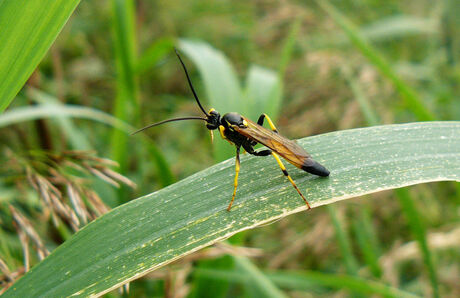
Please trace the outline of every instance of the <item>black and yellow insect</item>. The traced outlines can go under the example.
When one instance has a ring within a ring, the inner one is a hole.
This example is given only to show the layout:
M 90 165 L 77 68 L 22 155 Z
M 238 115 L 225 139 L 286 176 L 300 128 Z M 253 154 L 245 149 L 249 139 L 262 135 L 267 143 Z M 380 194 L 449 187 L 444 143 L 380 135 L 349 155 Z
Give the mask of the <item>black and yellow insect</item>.
M 232 197 L 227 209 L 229 212 L 236 196 L 236 191 L 238 184 L 238 177 L 240 169 L 240 157 L 239 157 L 241 146 L 248 153 L 257 156 L 265 156 L 272 155 L 275 159 L 284 174 L 310 209 L 310 205 L 293 180 L 288 173 L 284 165 L 279 157 L 280 156 L 295 166 L 309 173 L 324 177 L 328 177 L 330 173 L 325 167 L 313 160 L 307 152 L 295 142 L 280 135 L 270 118 L 266 114 L 262 114 L 256 123 L 237 113 L 231 112 L 221 116 L 215 109 L 211 109 L 207 113 L 201 104 L 195 91 L 184 63 L 176 50 L 176 54 L 183 68 L 192 92 L 198 105 L 206 117 L 187 117 L 170 119 L 149 125 L 134 132 L 133 134 L 137 133 L 149 128 L 168 122 L 186 120 L 201 120 L 206 121 L 206 127 L 211 131 L 211 138 L 213 138 L 212 131 L 218 129 L 222 138 L 228 141 L 236 147 L 236 156 L 234 186 Z M 253 147 L 259 143 L 269 148 L 257 151 Z M 266 118 L 271 130 L 269 130 L 262 126 Z

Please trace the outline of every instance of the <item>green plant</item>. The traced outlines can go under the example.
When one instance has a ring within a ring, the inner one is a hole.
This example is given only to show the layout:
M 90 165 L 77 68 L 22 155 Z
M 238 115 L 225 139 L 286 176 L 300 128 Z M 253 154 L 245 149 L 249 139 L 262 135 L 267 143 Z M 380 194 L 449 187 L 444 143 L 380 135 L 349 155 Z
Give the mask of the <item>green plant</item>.
M 0 62 L 0 80 L 2 83 L 0 86 L 0 113 L 8 106 L 37 66 L 80 1 L 76 0 L 69 1 L 65 0 L 56 1 L 52 0 L 43 1 L 39 0 L 19 0 L 17 1 L 4 1 L 0 2 L 0 27 L 2 31 L 0 35 L 0 55 L 2 58 Z
M 230 192 L 221 191 L 226 185 L 231 188 L 228 178 L 233 169 L 233 162 L 225 161 L 164 189 L 121 206 L 92 222 L 57 249 L 43 262 L 36 266 L 5 293 L 5 297 L 20 295 L 35 295 L 56 296 L 101 294 L 196 250 L 228 237 L 239 231 L 246 230 L 296 212 L 304 211 L 305 207 L 270 160 L 245 156 L 242 160 L 242 167 L 247 174 L 242 174 L 237 201 L 231 212 L 225 210 Z M 307 148 L 318 161 L 323 163 L 331 169 L 331 176 L 325 180 L 293 171 L 293 177 L 304 191 L 314 207 L 369 193 L 431 181 L 460 180 L 458 149 L 460 145 L 460 122 L 429 122 L 398 125 L 379 126 L 332 133 L 300 140 L 299 144 Z

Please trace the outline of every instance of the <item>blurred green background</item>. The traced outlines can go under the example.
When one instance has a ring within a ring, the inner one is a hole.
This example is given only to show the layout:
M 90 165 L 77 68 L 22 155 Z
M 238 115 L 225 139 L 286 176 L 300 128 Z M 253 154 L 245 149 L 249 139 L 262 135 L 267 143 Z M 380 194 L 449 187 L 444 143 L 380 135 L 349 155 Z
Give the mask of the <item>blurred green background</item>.
M 254 120 L 263 112 L 272 116 L 282 134 L 293 139 L 332 131 L 373 125 L 432 120 L 460 120 L 460 34 L 457 1 L 378 1 L 374 0 L 319 2 L 311 1 L 213 1 L 207 0 L 185 1 L 82 1 L 39 66 L 5 113 L 16 111 L 24 107 L 42 108 L 45 116 L 65 104 L 89 109 L 75 111 L 74 120 L 63 118 L 29 121 L 9 120 L 7 128 L 1 127 L 0 140 L 4 167 L 0 184 L 1 257 L 13 272 L 22 268 L 22 250 L 7 207 L 12 202 L 28 216 L 50 251 L 68 237 L 70 229 L 51 225 L 48 216 L 37 216 L 41 210 L 29 186 L 15 174 L 15 169 L 25 165 L 11 157 L 11 152 L 32 151 L 94 150 L 98 156 L 119 162 L 118 171 L 139 185 L 135 190 L 124 186 L 118 190 L 91 176 L 85 177 L 107 206 L 113 207 L 159 189 L 233 155 L 235 150 L 216 135 L 213 145 L 203 124 L 190 121 L 164 125 L 147 131 L 149 138 L 126 135 L 135 128 L 173 117 L 200 115 L 172 47 L 177 47 L 182 54 L 200 98 L 206 109 L 213 107 L 222 113 L 236 111 Z M 460 187 L 454 183 L 437 183 L 375 194 L 366 199 L 360 198 L 288 217 L 274 224 L 239 234 L 229 240 L 233 245 L 255 248 L 242 250 L 287 295 L 293 297 L 366 295 L 366 287 L 389 285 L 404 292 L 386 294 L 455 297 L 460 296 L 459 284 L 460 238 L 459 217 Z M 114 291 L 107 296 L 158 297 L 255 297 L 261 295 L 235 273 L 242 262 L 226 255 L 228 248 L 217 246 L 152 273 L 131 283 L 129 294 Z M 37 257 L 32 256 L 31 264 L 37 263 Z

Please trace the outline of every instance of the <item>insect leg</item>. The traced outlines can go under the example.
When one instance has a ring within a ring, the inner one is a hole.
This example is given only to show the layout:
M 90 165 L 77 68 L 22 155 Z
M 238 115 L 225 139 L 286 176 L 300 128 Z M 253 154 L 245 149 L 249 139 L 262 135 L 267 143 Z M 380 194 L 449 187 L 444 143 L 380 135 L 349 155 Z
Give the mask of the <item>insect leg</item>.
M 272 152 L 271 150 L 265 149 L 267 150 L 262 150 L 253 152 L 252 154 L 256 156 L 267 156 L 271 154 Z
M 214 136 L 213 135 L 213 131 L 211 130 L 209 130 L 211 138 L 211 142 L 213 145 Z
M 273 131 L 277 133 L 279 133 L 278 132 L 274 124 L 268 115 L 264 114 L 261 114 L 257 122 L 257 124 L 263 126 L 264 120 L 266 118 L 269 125 L 272 130 Z
M 251 144 L 247 143 L 243 143 L 242 145 L 244 149 L 248 153 L 252 155 L 259 156 L 266 156 L 271 155 L 272 151 L 268 149 L 263 150 L 255 151 Z
M 306 204 L 309 210 L 311 208 L 308 202 L 301 192 L 300 191 L 293 180 L 288 173 L 284 165 L 277 154 L 273 152 L 271 152 L 271 153 L 276 160 L 281 169 L 283 173 L 288 179 L 299 194 Z
M 236 154 L 235 169 L 234 188 L 232 197 L 231 201 L 228 206 L 227 211 L 230 211 L 236 195 L 236 192 L 238 184 L 238 177 L 240 169 L 240 159 L 239 155 L 240 151 L 240 147 L 238 145 L 236 148 Z

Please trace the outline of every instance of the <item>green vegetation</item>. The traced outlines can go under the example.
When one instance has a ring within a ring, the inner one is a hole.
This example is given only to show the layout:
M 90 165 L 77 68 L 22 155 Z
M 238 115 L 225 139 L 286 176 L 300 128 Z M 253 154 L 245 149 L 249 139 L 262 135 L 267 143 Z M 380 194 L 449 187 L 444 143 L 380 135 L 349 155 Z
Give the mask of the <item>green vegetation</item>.
M 89 2 L 28 0 L 0 2 L 0 149 L 0 291 L 5 297 L 86 295 L 104 293 L 108 296 L 271 297 L 342 295 L 356 296 L 377 295 L 388 297 L 459 296 L 457 281 L 460 185 L 460 158 L 460 32 L 453 1 L 407 3 L 398 1 L 293 2 L 211 1 L 207 0 L 162 2 L 119 0 Z M 234 171 L 234 149 L 215 132 L 213 145 L 204 124 L 190 121 L 164 125 L 131 137 L 129 133 L 139 126 L 174 117 L 200 115 L 174 51 L 175 46 L 182 54 L 205 109 L 215 108 L 223 114 L 234 110 L 254 120 L 264 111 L 273 118 L 282 134 L 295 139 L 332 172 L 330 178 L 317 178 L 288 165 L 289 172 L 315 208 L 309 212 L 271 157 L 243 156 L 237 198 L 231 213 L 225 210 L 231 195 Z M 129 294 L 114 290 L 129 282 Z

